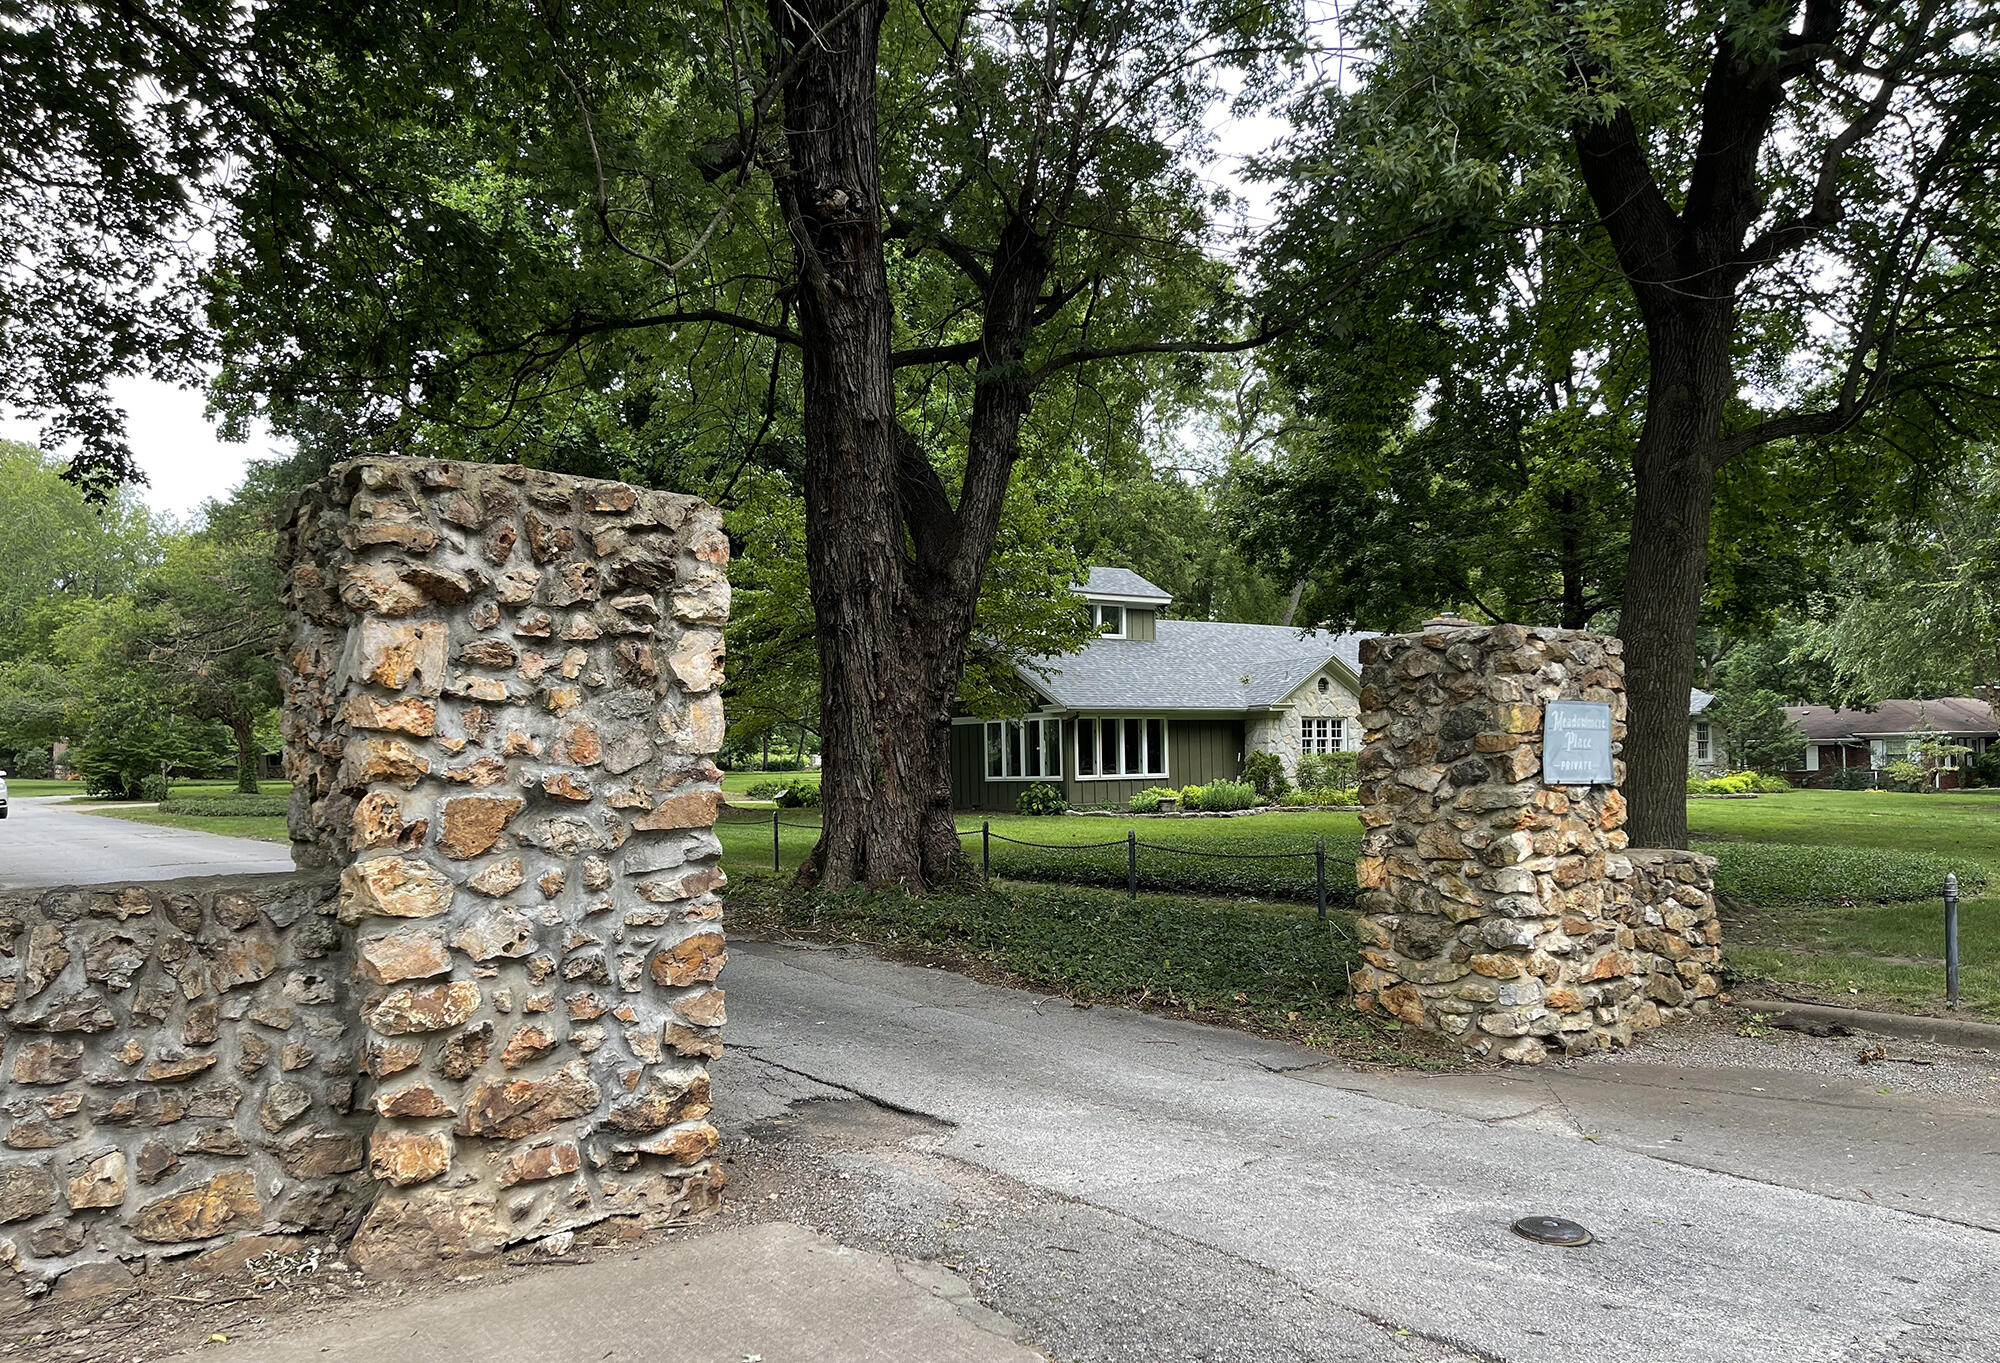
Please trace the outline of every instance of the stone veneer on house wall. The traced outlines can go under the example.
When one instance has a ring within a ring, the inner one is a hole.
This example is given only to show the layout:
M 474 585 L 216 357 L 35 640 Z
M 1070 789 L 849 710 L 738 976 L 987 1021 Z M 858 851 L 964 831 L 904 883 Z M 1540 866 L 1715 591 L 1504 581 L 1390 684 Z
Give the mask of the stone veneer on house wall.
M 1358 700 L 1329 666 L 1296 688 L 1287 708 L 1250 715 L 1247 721 L 1246 740 L 1248 751 L 1269 751 L 1279 756 L 1289 777 L 1295 778 L 1302 747 L 1301 720 L 1306 717 L 1340 717 L 1350 732 L 1357 727 Z M 1359 748 L 1358 740 L 1350 734 L 1344 741 L 1349 749 Z M 1318 690 L 1318 681 L 1324 677 L 1329 684 L 1325 693 Z
M 338 918 L 353 934 L 364 1104 L 374 1113 L 367 1168 L 383 1184 L 353 1247 L 363 1265 L 495 1248 L 615 1216 L 663 1222 L 707 1201 L 718 1184 L 705 1058 L 718 1053 L 723 1016 L 720 846 L 710 831 L 721 797 L 712 755 L 723 739 L 721 690 L 728 548 L 717 511 L 695 498 L 508 466 L 364 458 L 337 467 L 291 518 L 283 554 L 293 631 L 283 655 L 295 859 L 339 869 Z
M 1365 834 L 1357 863 L 1364 964 L 1355 979 L 1356 1004 L 1461 1040 L 1470 1054 L 1526 1063 L 1628 1043 L 1633 1031 L 1705 1009 L 1715 993 L 1719 942 L 1708 858 L 1686 852 L 1626 850 L 1625 803 L 1616 786 L 1547 786 L 1541 780 L 1543 705 L 1554 699 L 1603 701 L 1612 707 L 1615 743 L 1624 741 L 1625 701 L 1621 642 L 1580 631 L 1438 623 L 1418 633 L 1364 641 L 1361 720 L 1367 735 L 1359 765 Z

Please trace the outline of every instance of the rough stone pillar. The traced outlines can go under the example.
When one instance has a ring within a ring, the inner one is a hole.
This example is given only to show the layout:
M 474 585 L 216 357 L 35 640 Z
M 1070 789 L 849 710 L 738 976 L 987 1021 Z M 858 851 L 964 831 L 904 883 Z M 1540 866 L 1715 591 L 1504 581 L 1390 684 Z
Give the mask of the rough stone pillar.
M 290 822 L 298 863 L 340 869 L 339 917 L 353 935 L 358 1004 L 366 1027 L 364 1101 L 375 1114 L 368 1168 L 383 1183 L 353 1250 L 368 1265 L 476 1253 L 617 1216 L 655 1223 L 705 1203 L 720 1184 L 703 1058 L 719 1054 L 722 1010 L 719 846 L 710 829 L 721 797 L 712 755 L 724 735 L 720 690 L 728 547 L 715 510 L 697 499 L 517 467 L 364 458 L 338 466 L 295 510 L 282 549 L 294 629 L 285 651 L 287 766 L 295 784 Z
M 1621 641 L 1584 632 L 1437 621 L 1419 633 L 1379 638 L 1361 645 L 1365 746 L 1359 761 L 1365 835 L 1357 864 L 1365 964 L 1355 981 L 1357 1007 L 1387 1011 L 1409 1024 L 1462 1039 L 1471 1054 L 1534 1064 L 1554 1047 L 1571 1054 L 1628 1042 L 1635 1027 L 1657 1025 L 1715 994 L 1716 935 L 1708 858 L 1676 852 L 1626 855 L 1625 803 L 1615 785 L 1547 785 L 1542 780 L 1543 706 L 1554 700 L 1595 700 L 1612 706 L 1614 753 L 1624 738 L 1625 703 Z

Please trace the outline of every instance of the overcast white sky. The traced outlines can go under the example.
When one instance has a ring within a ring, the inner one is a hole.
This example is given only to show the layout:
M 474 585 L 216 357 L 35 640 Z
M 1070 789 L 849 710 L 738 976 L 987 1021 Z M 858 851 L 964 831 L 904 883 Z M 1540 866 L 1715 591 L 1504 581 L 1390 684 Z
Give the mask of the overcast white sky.
M 132 379 L 112 384 L 112 395 L 128 415 L 128 439 L 149 483 L 139 491 L 148 505 L 158 511 L 186 518 L 206 499 L 225 495 L 241 481 L 247 461 L 274 453 L 274 441 L 261 427 L 252 441 L 243 444 L 223 443 L 204 413 L 203 394 L 148 380 Z M 0 437 L 39 445 L 38 426 L 0 404 Z

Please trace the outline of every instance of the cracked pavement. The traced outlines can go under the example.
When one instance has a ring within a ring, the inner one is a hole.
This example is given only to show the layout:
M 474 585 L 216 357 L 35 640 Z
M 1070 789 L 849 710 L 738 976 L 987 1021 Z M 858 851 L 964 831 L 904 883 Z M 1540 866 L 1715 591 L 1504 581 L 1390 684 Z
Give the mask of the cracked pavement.
M 1970 1363 L 2000 1355 L 2000 1131 L 1990 1057 L 1956 1053 L 1952 1082 L 1852 1065 L 1850 1052 L 1827 1052 L 1817 1073 L 1758 1054 L 1628 1055 L 1527 1072 L 1364 1073 L 1280 1042 L 1114 1008 L 1089 1009 L 845 950 L 737 941 L 728 975 L 731 1052 L 715 1069 L 715 1087 L 732 1158 L 734 1216 L 795 1219 L 846 1242 L 943 1263 L 1054 1358 L 1082 1360 L 1643 1359 Z M 1507 1232 L 1515 1217 L 1544 1212 L 1584 1221 L 1599 1241 L 1578 1251 L 1537 1246 Z

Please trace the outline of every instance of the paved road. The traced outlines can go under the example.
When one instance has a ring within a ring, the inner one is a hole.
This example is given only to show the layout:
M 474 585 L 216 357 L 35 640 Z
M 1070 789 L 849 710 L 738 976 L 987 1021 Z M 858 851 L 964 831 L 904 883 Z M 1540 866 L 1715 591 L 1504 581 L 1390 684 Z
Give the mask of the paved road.
M 289 871 L 294 868 L 285 845 L 157 826 L 86 812 L 60 803 L 65 797 L 17 798 L 10 799 L 10 816 L 0 823 L 0 889 L 76 884 L 105 884 L 227 874 Z
M 1777 1089 L 1755 1072 L 1619 1064 L 1490 1077 L 1367 1076 L 1255 1037 L 1107 1008 L 1088 1009 L 854 954 L 747 943 L 730 948 L 730 1056 L 718 1066 L 716 1089 L 733 1134 L 814 1121 L 812 1098 L 865 1096 L 911 1123 L 890 1144 L 857 1142 L 834 1178 L 870 1180 L 844 1213 L 857 1225 L 894 1220 L 882 1201 L 929 1199 L 933 1218 L 976 1219 L 963 1168 L 1006 1190 L 985 1197 L 992 1220 L 1033 1221 L 1033 1232 L 958 1236 L 960 1259 L 984 1261 L 995 1305 L 1060 1357 L 1156 1358 L 1162 1334 L 1177 1331 L 1181 1357 L 1331 1359 L 1393 1357 L 1421 1341 L 1435 1358 L 1571 1363 L 1579 1358 L 1769 1363 L 1971 1363 L 2000 1357 L 2000 1237 L 1983 1227 L 2000 1218 L 2000 1125 L 1988 1096 L 1914 1097 L 1899 1114 L 1879 1078 Z M 1529 1212 L 1574 1216 L 1600 1237 L 1581 1251 L 1540 1247 L 1508 1233 L 1509 1222 Z M 1192 1324 L 1178 1295 L 1207 1279 L 1239 1285 Z M 1271 1343 L 1241 1346 L 1275 1318 Z

